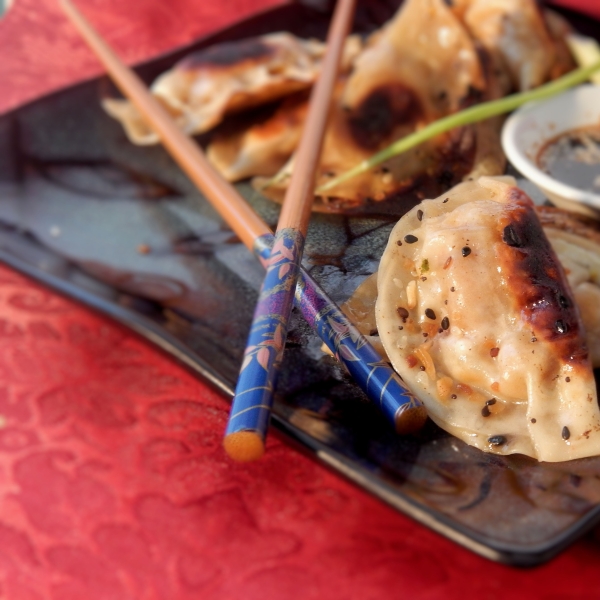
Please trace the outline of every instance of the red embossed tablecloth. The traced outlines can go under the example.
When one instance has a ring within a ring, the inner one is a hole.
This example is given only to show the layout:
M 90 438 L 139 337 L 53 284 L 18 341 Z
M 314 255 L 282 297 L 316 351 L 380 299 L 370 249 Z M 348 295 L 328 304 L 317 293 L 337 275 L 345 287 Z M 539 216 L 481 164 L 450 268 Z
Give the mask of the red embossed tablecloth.
M 228 408 L 226 401 L 128 331 L 0 266 L 0 598 L 73 600 L 230 599 L 259 600 L 492 598 L 591 598 L 600 596 L 597 568 L 600 546 L 593 532 L 544 567 L 525 571 L 493 564 L 462 549 L 399 514 L 272 438 L 264 461 L 249 465 L 231 464 L 219 445 Z M 100 67 L 62 17 L 55 0 L 18 0 L 0 26 L 0 111 L 99 72 Z M 139 0 L 127 3 L 114 0 L 79 0 L 87 16 L 129 63 L 148 58 L 257 10 L 277 4 L 280 0 L 225 0 L 218 2 L 191 0 Z M 578 0 L 577 4 L 600 12 L 593 0 Z

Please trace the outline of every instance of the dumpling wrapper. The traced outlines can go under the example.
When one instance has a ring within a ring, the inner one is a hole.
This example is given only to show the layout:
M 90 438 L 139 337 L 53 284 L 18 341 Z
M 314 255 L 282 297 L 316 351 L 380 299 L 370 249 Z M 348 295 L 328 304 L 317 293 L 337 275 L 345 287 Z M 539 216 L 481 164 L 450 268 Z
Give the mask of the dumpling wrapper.
M 542 230 L 530 198 L 509 182 L 483 177 L 476 181 L 460 184 L 438 199 L 425 201 L 405 215 L 393 229 L 379 267 L 376 315 L 378 332 L 391 362 L 414 394 L 424 402 L 431 418 L 441 427 L 467 443 L 486 451 L 501 454 L 521 453 L 543 461 L 562 461 L 600 454 L 600 416 L 594 380 L 581 323 L 562 268 Z
M 189 134 L 198 134 L 209 130 L 219 124 L 226 114 L 261 105 L 312 86 L 319 73 L 326 44 L 314 39 L 305 40 L 288 33 L 282 32 L 212 46 L 190 55 L 179 62 L 170 70 L 158 77 L 151 87 L 151 91 L 169 111 L 182 130 Z M 133 105 L 126 100 L 104 99 L 102 104 L 107 113 L 122 123 L 128 137 L 134 144 L 145 145 L 158 143 L 159 139 Z M 362 45 L 359 37 L 354 35 L 347 39 L 342 60 L 342 70 L 349 68 Z

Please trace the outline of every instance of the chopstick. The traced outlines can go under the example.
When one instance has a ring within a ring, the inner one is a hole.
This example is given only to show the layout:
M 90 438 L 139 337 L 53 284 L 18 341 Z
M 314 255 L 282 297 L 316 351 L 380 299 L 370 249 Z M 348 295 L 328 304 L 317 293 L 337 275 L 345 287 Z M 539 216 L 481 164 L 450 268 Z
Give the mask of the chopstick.
M 314 181 L 331 106 L 331 101 L 345 41 L 351 27 L 356 0 L 338 0 L 327 36 L 326 51 L 320 74 L 312 92 L 305 124 L 295 159 L 291 179 L 285 195 L 272 249 L 266 268 L 266 273 L 255 310 L 245 354 L 250 359 L 243 362 L 236 388 L 224 442 L 225 448 L 237 447 L 246 443 L 256 446 L 264 443 L 291 316 L 294 294 L 314 197 Z
M 125 65 L 69 0 L 60 0 L 65 13 L 77 28 L 123 94 L 128 97 L 157 133 L 167 151 L 220 214 L 248 249 L 254 252 L 265 265 L 270 254 L 273 238 L 272 232 L 235 189 L 214 170 L 199 147 L 177 127 L 170 116 L 153 96 L 135 73 Z M 315 282 L 301 268 L 300 282 L 296 288 L 296 302 L 304 317 L 331 350 L 345 366 L 369 398 L 374 401 L 399 433 L 409 433 L 421 427 L 426 417 L 424 406 L 406 388 L 398 376 Z M 255 445 L 245 443 L 226 450 L 235 460 L 254 460 L 264 452 L 264 442 L 251 433 L 249 439 L 254 443 L 258 438 L 260 443 Z

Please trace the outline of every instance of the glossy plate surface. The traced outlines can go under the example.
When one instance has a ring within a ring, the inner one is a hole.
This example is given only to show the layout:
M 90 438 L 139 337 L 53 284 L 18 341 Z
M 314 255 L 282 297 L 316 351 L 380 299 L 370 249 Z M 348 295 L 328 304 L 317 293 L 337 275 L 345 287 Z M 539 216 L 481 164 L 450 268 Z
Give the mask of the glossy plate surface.
M 97 79 L 54 94 L 0 118 L 0 258 L 20 270 L 120 320 L 192 368 L 230 395 L 238 372 L 262 274 L 258 261 L 251 257 L 160 147 L 132 147 L 118 125 L 101 111 L 98 99 L 114 92 L 107 78 Z M 289 338 L 272 422 L 303 449 L 401 511 L 488 558 L 518 564 L 534 564 L 548 559 L 600 518 L 600 458 L 560 464 L 540 464 L 523 456 L 498 457 L 470 448 L 429 423 L 417 437 L 399 438 L 332 358 L 322 355 L 320 341 L 295 313 Z M 305 267 L 336 301 L 341 303 L 376 266 L 394 222 L 415 200 L 410 198 L 370 208 L 367 214 L 349 216 L 315 215 L 307 238 Z M 188 51 L 216 42 L 285 29 L 303 36 L 323 36 L 329 15 L 297 4 L 267 12 L 192 46 L 140 67 L 139 72 L 149 83 Z M 394 3 L 364 1 L 357 12 L 358 31 L 370 31 L 394 13 Z M 238 187 L 271 226 L 275 225 L 279 209 L 243 183 Z M 597 27 L 588 20 L 584 29 Z

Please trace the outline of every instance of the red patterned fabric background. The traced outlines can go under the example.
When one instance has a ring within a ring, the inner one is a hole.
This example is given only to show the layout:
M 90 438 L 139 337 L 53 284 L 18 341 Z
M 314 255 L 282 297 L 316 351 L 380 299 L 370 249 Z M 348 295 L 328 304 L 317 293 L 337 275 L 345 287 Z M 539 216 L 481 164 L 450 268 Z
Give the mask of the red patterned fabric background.
M 438 598 L 588 598 L 600 594 L 597 572 L 600 546 L 594 531 L 547 565 L 531 570 L 519 570 L 485 561 L 409 520 L 286 446 L 272 435 L 265 459 L 253 465 L 235 465 L 224 456 L 220 443 L 229 403 L 156 350 L 112 322 L 29 281 L 5 267 L 0 267 L 0 595 L 12 599 L 101 600 L 210 599 L 285 600 L 409 598 L 419 600 Z M 99 66 L 61 15 L 55 0 L 18 0 L 0 26 L 0 110 L 4 111 L 47 92 L 99 73 Z M 79 0 L 86 15 L 129 63 L 149 58 L 260 9 L 277 4 L 279 0 L 228 0 L 221 2 L 142 0 L 126 3 L 115 0 Z M 591 0 L 586 5 L 599 12 Z

